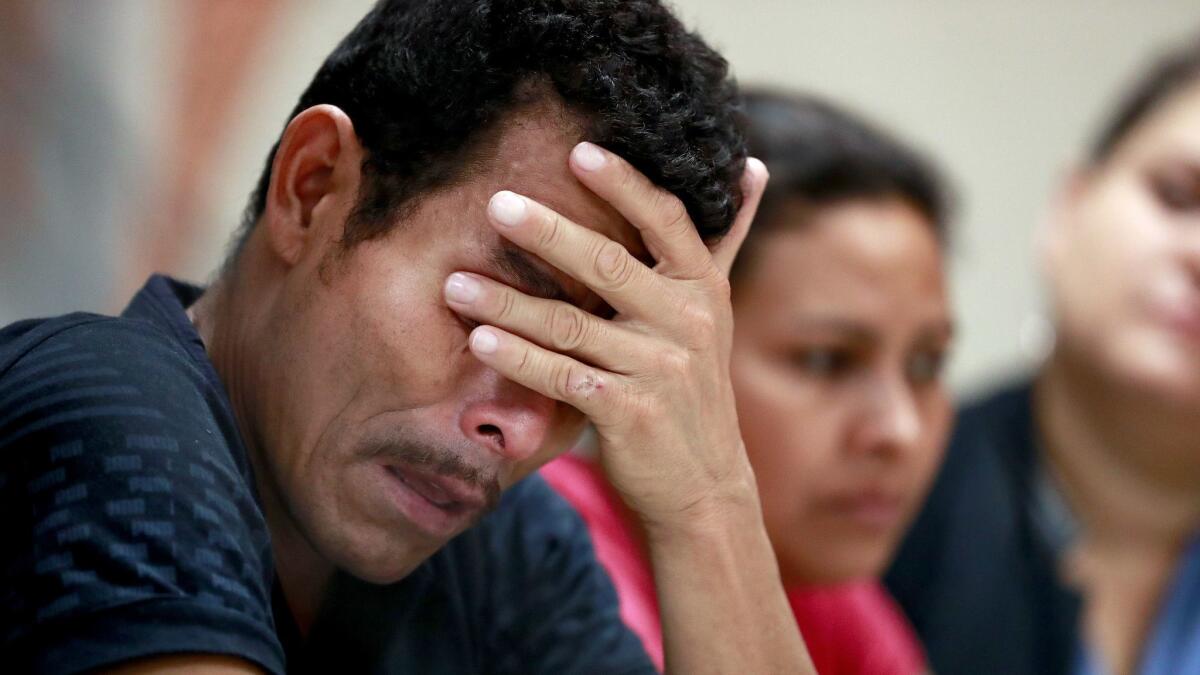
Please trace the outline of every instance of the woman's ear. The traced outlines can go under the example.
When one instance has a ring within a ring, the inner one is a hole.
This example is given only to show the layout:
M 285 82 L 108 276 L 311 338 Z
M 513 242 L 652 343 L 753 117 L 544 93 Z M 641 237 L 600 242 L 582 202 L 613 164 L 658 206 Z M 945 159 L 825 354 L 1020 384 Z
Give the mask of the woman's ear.
M 351 120 L 341 108 L 323 104 L 308 108 L 291 120 L 281 138 L 273 160 L 263 219 L 268 248 L 287 266 L 293 266 L 309 252 L 341 237 L 346 217 L 358 194 L 364 152 L 355 133 Z
M 1091 179 L 1090 169 L 1078 166 L 1069 170 L 1059 182 L 1043 214 L 1035 236 L 1036 255 L 1042 275 L 1049 279 L 1062 258 L 1068 251 L 1075 220 L 1088 184 Z

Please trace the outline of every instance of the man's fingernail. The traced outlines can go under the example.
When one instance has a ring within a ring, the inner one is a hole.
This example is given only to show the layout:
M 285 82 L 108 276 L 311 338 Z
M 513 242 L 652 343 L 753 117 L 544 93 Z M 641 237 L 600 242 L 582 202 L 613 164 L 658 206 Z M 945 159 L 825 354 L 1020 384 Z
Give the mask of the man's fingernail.
M 471 334 L 471 346 L 474 351 L 483 354 L 491 354 L 495 352 L 498 346 L 498 336 L 492 331 L 486 328 L 478 328 Z
M 581 142 L 574 148 L 573 153 L 574 160 L 577 166 L 586 171 L 596 171 L 604 165 L 606 160 L 605 153 L 598 147 L 591 143 L 585 142 Z
M 756 175 L 765 176 L 769 176 L 768 170 L 763 162 L 757 158 L 753 157 L 748 157 L 746 161 L 746 169 Z
M 520 224 L 525 216 L 526 208 L 525 200 L 512 192 L 506 191 L 499 191 L 491 198 L 488 208 L 490 214 L 497 222 L 510 227 Z
M 445 285 L 445 295 L 450 300 L 461 303 L 470 303 L 475 301 L 479 294 L 481 287 L 477 280 L 468 275 L 456 272 L 449 276 Z

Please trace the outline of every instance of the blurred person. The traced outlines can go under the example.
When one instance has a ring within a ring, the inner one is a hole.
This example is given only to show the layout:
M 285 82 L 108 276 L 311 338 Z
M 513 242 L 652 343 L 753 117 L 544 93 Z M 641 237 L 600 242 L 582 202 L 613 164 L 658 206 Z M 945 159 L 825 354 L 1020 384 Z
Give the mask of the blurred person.
M 965 406 L 960 412 L 944 466 L 887 579 L 924 641 L 934 670 L 947 673 L 1167 674 L 1200 672 L 1200 340 L 1200 39 L 1188 42 L 1141 76 L 1112 114 L 1086 160 L 1070 176 L 1052 204 L 1040 245 L 1056 330 L 1055 346 L 1036 373 Z
M 750 152 L 766 162 L 772 178 L 731 276 L 735 325 L 731 367 L 741 429 L 758 484 L 765 520 L 792 608 L 819 673 L 923 673 L 924 657 L 909 626 L 877 580 L 926 490 L 941 456 L 952 412 L 940 372 L 954 332 L 944 276 L 942 244 L 946 218 L 943 189 L 933 169 L 913 151 L 846 112 L 816 98 L 756 90 L 745 97 Z M 542 475 L 580 510 L 591 531 L 598 555 L 614 577 L 626 622 L 639 634 L 653 657 L 662 654 L 653 580 L 637 518 L 625 511 L 596 463 L 582 456 L 565 455 L 542 469 Z
M 114 57 L 114 45 L 107 37 L 117 29 L 119 10 L 110 3 L 48 3 L 31 0 L 0 1 L 0 151 L 6 159 L 0 172 L 0 323 L 5 324 L 34 312 L 42 315 L 82 308 L 101 309 L 111 300 L 117 256 L 113 252 L 121 233 L 123 187 L 133 174 L 134 160 L 145 142 L 121 118 L 113 79 L 96 66 Z M 77 246 L 81 222 L 86 222 L 90 246 Z
M 0 499 L 4 512 L 5 615 L 0 626 L 0 662 L 19 672 L 526 672 L 654 672 L 635 637 L 619 622 L 616 599 L 576 515 L 531 471 L 565 448 L 589 420 L 610 474 L 644 524 L 662 599 L 668 667 L 682 671 L 810 672 L 803 642 L 784 626 L 788 610 L 737 423 L 728 365 L 732 328 L 727 275 L 767 179 L 735 126 L 736 92 L 724 61 L 658 2 L 394 2 L 378 3 L 321 65 L 271 152 L 229 256 L 214 286 L 204 289 L 155 275 L 118 318 L 81 313 L 16 323 L 0 331 Z
M 167 139 L 140 180 L 150 186 L 123 246 L 128 248 L 121 257 L 128 262 L 123 271 L 118 297 L 123 300 L 138 289 L 149 275 L 161 269 L 179 269 L 215 221 L 205 213 L 204 188 L 216 168 L 218 151 L 226 144 L 226 137 L 239 113 L 236 104 L 246 83 L 258 52 L 264 48 L 283 8 L 278 0 L 183 0 L 172 3 L 174 30 L 180 37 L 168 46 L 169 80 L 175 85 L 164 112 Z

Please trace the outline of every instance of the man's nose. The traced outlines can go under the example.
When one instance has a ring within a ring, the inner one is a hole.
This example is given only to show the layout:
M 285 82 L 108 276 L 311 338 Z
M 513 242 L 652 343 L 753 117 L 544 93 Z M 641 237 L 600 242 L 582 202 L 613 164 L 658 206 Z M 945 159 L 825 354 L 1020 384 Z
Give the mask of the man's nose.
M 466 437 L 508 461 L 519 462 L 531 457 L 543 444 L 549 435 L 558 407 L 555 401 L 520 385 L 497 376 L 488 396 L 467 405 L 460 418 L 460 428 Z

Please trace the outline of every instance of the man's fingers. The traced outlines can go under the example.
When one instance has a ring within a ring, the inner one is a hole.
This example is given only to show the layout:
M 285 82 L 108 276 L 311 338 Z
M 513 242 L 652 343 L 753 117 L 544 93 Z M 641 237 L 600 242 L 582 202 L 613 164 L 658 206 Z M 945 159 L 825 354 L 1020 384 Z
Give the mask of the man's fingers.
M 727 277 L 737 254 L 747 235 L 765 189 L 769 176 L 768 172 L 764 164 L 756 158 L 751 157 L 747 159 L 741 182 L 743 197 L 743 203 L 729 231 L 712 249 L 713 260 L 721 271 Z
M 469 343 L 472 353 L 484 363 L 508 379 L 549 398 L 567 403 L 593 420 L 611 408 L 611 400 L 622 384 L 616 375 L 582 363 L 568 356 L 547 350 L 521 337 L 492 326 L 479 326 L 470 334 Z
M 500 234 L 517 245 L 587 286 L 619 313 L 633 316 L 646 317 L 662 311 L 663 303 L 670 301 L 671 294 L 661 277 L 631 254 L 619 243 L 593 230 L 582 226 L 529 198 L 507 191 L 494 194 L 488 206 L 489 219 Z
M 448 278 L 444 288 L 444 294 L 448 305 L 461 315 L 478 323 L 496 326 L 521 336 L 545 348 L 572 356 L 610 371 L 623 372 L 636 365 L 628 355 L 649 350 L 644 336 L 625 329 L 619 324 L 604 320 L 565 302 L 529 296 L 499 282 L 470 273 L 456 272 Z
M 624 159 L 592 143 L 582 142 L 575 146 L 571 154 L 570 163 L 577 178 L 592 191 L 611 205 L 638 229 L 647 248 L 669 275 L 693 278 L 709 270 L 710 254 L 699 235 L 683 203 L 673 194 L 657 186 Z

